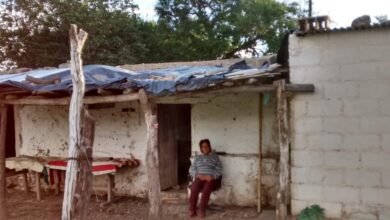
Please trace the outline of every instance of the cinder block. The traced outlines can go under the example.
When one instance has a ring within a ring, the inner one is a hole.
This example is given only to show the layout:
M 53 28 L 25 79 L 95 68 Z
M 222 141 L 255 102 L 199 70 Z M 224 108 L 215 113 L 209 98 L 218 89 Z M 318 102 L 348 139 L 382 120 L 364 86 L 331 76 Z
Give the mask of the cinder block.
M 350 187 L 330 186 L 324 186 L 323 190 L 324 194 L 325 201 L 330 202 L 350 203 L 359 203 L 360 199 L 360 194 L 359 189 Z
M 307 104 L 307 115 L 310 116 L 340 116 L 342 113 L 343 106 L 343 102 L 340 100 L 321 100 L 317 101 L 308 101 Z
M 379 111 L 381 115 L 390 116 L 390 99 L 384 99 L 379 101 Z
M 309 180 L 310 168 L 300 167 L 292 167 L 291 170 L 291 182 L 294 183 L 302 184 L 305 183 L 309 183 Z
M 363 188 L 362 190 L 361 188 L 362 196 L 362 203 L 367 204 L 372 204 L 386 206 L 390 207 L 390 189 L 378 188 Z
M 337 48 L 328 48 L 323 51 L 323 56 L 320 63 L 322 65 L 333 65 L 342 63 L 347 64 L 357 63 L 357 62 L 359 56 L 357 47 L 343 47 L 343 49 Z
M 291 211 L 292 215 L 298 215 L 303 209 L 307 207 L 307 203 L 309 202 L 300 200 L 294 199 L 292 199 L 291 202 Z
M 370 134 L 345 134 L 344 137 L 343 149 L 350 151 L 362 151 L 360 150 L 369 151 L 379 151 L 381 148 L 380 139 L 380 135 Z
M 330 167 L 349 168 L 355 168 L 359 166 L 359 153 L 353 152 L 340 152 L 335 151 L 331 152 L 325 152 L 324 155 L 325 165 L 329 166 Z
M 323 152 L 319 151 L 313 151 L 303 150 L 301 151 L 292 151 L 291 154 L 291 162 L 293 166 L 301 167 L 312 166 L 323 166 L 324 164 L 324 157 Z
M 307 113 L 307 103 L 306 101 L 292 100 L 291 102 L 291 106 L 292 114 L 294 118 L 299 118 L 305 116 Z
M 382 98 L 387 98 L 390 92 L 390 84 L 387 82 L 383 80 L 372 80 L 370 81 L 364 81 L 359 83 L 359 97 L 362 98 L 379 98 L 384 97 Z
M 380 61 L 389 61 L 386 58 L 390 57 L 390 51 L 388 46 L 382 45 L 367 45 L 359 47 L 359 54 L 364 54 L 364 57 L 363 55 L 359 56 L 359 61 L 361 62 Z
M 374 65 L 363 63 L 358 64 L 354 63 L 356 64 L 344 64 L 340 65 L 340 68 L 338 72 L 340 80 L 347 81 L 364 81 L 377 79 L 375 74 L 377 67 Z
M 343 136 L 339 134 L 334 134 L 322 133 L 320 134 L 308 135 L 306 138 L 307 149 L 316 150 L 338 150 L 342 148 L 343 144 Z
M 319 168 L 311 168 L 310 171 L 309 182 L 313 184 L 316 184 L 330 186 L 340 186 L 344 185 L 344 169 L 339 169 Z
M 371 117 L 362 117 L 361 120 L 360 124 L 361 126 L 361 132 L 367 133 L 368 134 L 390 134 L 390 117 L 383 116 L 379 117 L 377 116 L 373 116 Z
M 303 72 L 302 70 L 303 80 L 305 83 L 322 82 L 340 82 L 341 78 L 340 72 L 341 66 L 337 65 L 334 65 L 330 66 L 313 66 L 305 67 Z
M 299 150 L 306 149 L 308 145 L 307 144 L 307 139 L 306 135 L 302 134 L 294 134 L 291 138 L 291 149 L 294 150 Z
M 390 171 L 383 171 L 382 174 L 382 186 L 385 187 L 390 188 Z
M 390 153 L 370 153 L 366 152 L 368 153 L 362 153 L 361 156 L 361 166 L 365 168 L 375 168 L 379 170 L 379 171 L 383 170 L 384 171 L 389 169 L 390 165 Z
M 348 219 L 351 220 L 377 220 L 377 216 L 375 214 L 371 213 L 352 213 Z
M 379 111 L 379 100 L 377 99 L 351 99 L 347 100 L 343 100 L 344 104 L 344 110 L 343 108 L 344 115 L 349 116 L 373 116 L 378 115 Z
M 291 51 L 293 53 L 295 53 L 295 56 L 294 54 L 290 55 L 290 59 L 289 62 L 294 66 L 314 66 L 319 65 L 323 57 L 322 50 L 318 49 L 303 49 Z
M 382 134 L 381 137 L 381 144 L 382 150 L 386 152 L 390 152 L 390 135 L 388 134 Z
M 304 118 L 299 118 L 294 120 L 294 129 L 296 134 L 310 134 L 321 133 L 322 129 L 322 118 L 320 117 L 308 117 Z
M 323 196 L 323 191 L 322 186 L 315 185 L 301 184 L 291 184 L 291 189 L 292 199 L 302 200 L 311 201 L 309 200 L 314 200 L 323 201 L 324 197 Z
M 381 176 L 379 172 L 360 170 L 346 170 L 345 173 L 345 181 L 346 185 L 350 186 L 367 187 L 376 187 L 381 185 Z
M 386 211 L 379 212 L 379 220 L 390 220 L 390 210 L 386 210 Z
M 325 98 L 336 99 L 345 99 L 354 98 L 358 97 L 359 93 L 359 84 L 356 82 L 341 82 L 337 83 L 324 83 Z
M 357 132 L 360 130 L 359 125 L 360 122 L 358 117 L 324 117 L 323 120 L 323 131 L 327 132 L 342 133 L 350 133 Z

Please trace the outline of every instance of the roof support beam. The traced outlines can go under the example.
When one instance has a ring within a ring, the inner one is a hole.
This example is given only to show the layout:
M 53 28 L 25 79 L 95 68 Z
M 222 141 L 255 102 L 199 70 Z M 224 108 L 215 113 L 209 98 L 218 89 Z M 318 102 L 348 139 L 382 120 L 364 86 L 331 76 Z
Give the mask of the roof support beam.
M 70 103 L 70 97 L 54 98 L 50 98 L 38 97 L 40 98 L 32 97 L 25 97 L 27 98 L 14 99 L 10 99 L 6 100 L 2 99 L 0 100 L 0 104 L 23 105 L 69 105 Z M 84 98 L 83 103 L 84 104 L 91 104 L 108 103 L 125 102 L 138 100 L 138 93 L 135 93 L 131 94 L 118 95 L 100 96 L 88 96 Z

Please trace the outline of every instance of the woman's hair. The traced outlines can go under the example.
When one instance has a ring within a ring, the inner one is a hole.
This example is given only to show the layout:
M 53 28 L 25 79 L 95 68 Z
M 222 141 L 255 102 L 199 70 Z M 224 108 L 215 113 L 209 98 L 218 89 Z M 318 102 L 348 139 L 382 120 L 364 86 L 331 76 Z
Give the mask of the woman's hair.
M 200 148 L 202 145 L 202 144 L 207 143 L 210 148 L 211 146 L 210 140 L 206 138 L 207 139 L 204 139 L 200 140 L 199 145 Z

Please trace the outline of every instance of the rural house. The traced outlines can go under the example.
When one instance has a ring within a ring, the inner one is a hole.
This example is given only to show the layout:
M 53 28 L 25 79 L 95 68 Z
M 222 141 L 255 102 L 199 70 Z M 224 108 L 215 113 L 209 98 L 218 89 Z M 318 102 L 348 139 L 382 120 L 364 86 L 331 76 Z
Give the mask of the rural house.
M 103 172 L 110 174 L 115 173 L 115 179 L 111 174 L 109 180 L 115 181 L 114 194 L 147 197 L 148 185 L 147 169 L 145 165 L 146 145 L 146 127 L 143 113 L 138 102 L 138 90 L 143 87 L 157 104 L 159 166 L 161 190 L 167 191 L 180 184 L 186 197 L 186 184 L 190 158 L 199 152 L 198 141 L 203 138 L 210 138 L 214 150 L 219 153 L 223 166 L 222 188 L 213 195 L 213 201 L 218 204 L 266 207 L 275 207 L 278 193 L 287 200 L 278 203 L 282 206 L 287 206 L 288 144 L 287 95 L 296 92 L 313 92 L 315 88 L 311 84 L 293 85 L 288 83 L 288 70 L 283 66 L 275 62 L 274 56 L 244 61 L 240 60 L 226 60 L 180 63 L 127 65 L 120 68 L 97 65 L 85 66 L 86 94 L 84 103 L 95 121 L 95 138 L 93 148 L 94 159 L 111 161 L 117 159 L 129 159 L 132 165 L 135 160 L 138 166 L 124 166 L 111 172 Z M 9 114 L 6 132 L 9 138 L 7 146 L 8 157 L 20 158 L 27 157 L 31 160 L 36 160 L 52 170 L 67 164 L 59 160 L 66 160 L 68 147 L 68 109 L 71 84 L 69 69 L 60 69 L 38 70 L 11 75 L 1 75 L 0 82 L 1 103 L 5 105 Z M 107 184 L 104 176 L 97 175 L 94 181 L 94 189 L 105 189 Z M 7 163 L 18 169 L 29 169 L 31 164 L 25 167 L 9 158 L 12 163 Z M 283 161 L 283 176 L 279 177 L 279 161 Z M 283 145 L 283 154 L 279 152 Z

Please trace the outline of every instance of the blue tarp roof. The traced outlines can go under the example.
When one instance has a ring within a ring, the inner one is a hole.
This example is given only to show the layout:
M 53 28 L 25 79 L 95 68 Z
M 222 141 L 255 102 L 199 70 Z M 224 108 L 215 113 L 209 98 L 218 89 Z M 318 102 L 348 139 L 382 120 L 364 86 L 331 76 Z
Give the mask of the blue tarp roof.
M 134 72 L 121 68 L 103 65 L 87 65 L 83 67 L 85 77 L 86 91 L 95 90 L 99 88 L 106 89 L 124 89 L 129 88 L 136 89 L 143 88 L 149 93 L 155 95 L 173 94 L 178 91 L 178 87 L 180 84 L 180 91 L 190 91 L 202 89 L 208 87 L 208 85 L 222 82 L 226 80 L 226 74 L 242 70 L 257 69 L 261 72 L 267 72 L 268 63 L 257 68 L 248 66 L 244 61 L 234 64 L 228 68 L 217 66 L 200 66 L 190 67 L 186 66 L 173 68 L 153 70 L 147 70 L 138 72 Z M 30 91 L 65 91 L 70 92 L 72 89 L 72 82 L 69 68 L 59 68 L 61 69 L 35 70 L 16 74 L 4 75 L 0 75 L 0 92 L 19 90 Z M 26 76 L 30 76 L 42 79 L 50 79 L 54 77 L 60 77 L 62 82 L 55 84 L 43 85 L 39 85 L 26 81 Z

